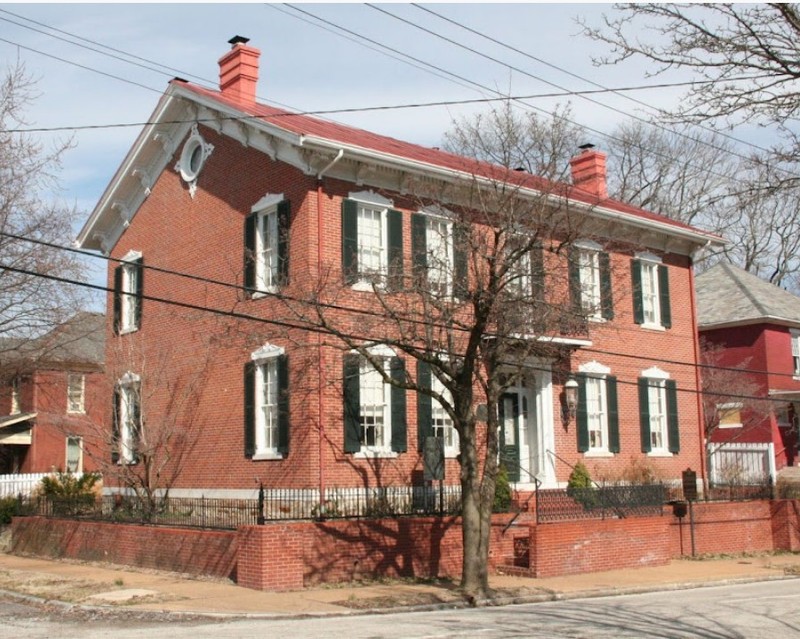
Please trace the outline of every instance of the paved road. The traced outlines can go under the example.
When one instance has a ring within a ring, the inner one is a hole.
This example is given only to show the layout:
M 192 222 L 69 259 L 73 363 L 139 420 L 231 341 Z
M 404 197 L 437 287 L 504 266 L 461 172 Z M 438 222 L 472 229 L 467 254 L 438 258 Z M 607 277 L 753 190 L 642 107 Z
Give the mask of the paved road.
M 49 637 L 91 639 L 106 637 L 150 638 L 168 633 L 171 639 L 190 639 L 249 637 L 378 639 L 396 639 L 400 638 L 433 639 L 473 637 L 483 639 L 518 637 L 558 639 L 577 638 L 761 639 L 800 638 L 800 579 L 742 585 L 492 608 L 313 619 L 270 620 L 258 619 L 227 621 L 170 621 L 168 629 L 156 620 L 132 616 L 115 619 L 84 617 L 72 620 L 68 614 L 43 615 L 25 606 L 0 607 L 0 636 L 28 639 Z

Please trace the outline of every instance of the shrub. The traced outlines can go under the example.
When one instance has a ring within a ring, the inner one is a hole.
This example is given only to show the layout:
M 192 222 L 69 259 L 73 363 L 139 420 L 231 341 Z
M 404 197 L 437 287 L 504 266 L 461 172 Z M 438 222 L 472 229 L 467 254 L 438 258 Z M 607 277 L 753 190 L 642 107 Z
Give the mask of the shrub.
M 44 477 L 41 482 L 41 494 L 52 506 L 53 514 L 71 516 L 81 514 L 91 510 L 97 499 L 96 485 L 101 479 L 100 473 L 85 473 L 79 476 L 69 472 L 59 471 L 55 474 Z
M 573 468 L 568 480 L 567 491 L 567 495 L 582 505 L 586 510 L 590 510 L 597 505 L 598 498 L 591 477 L 587 468 L 582 462 L 578 462 Z
M 0 499 L 0 525 L 6 525 L 11 523 L 12 517 L 26 515 L 30 513 L 32 509 L 29 502 L 17 497 L 10 496 Z
M 503 464 L 499 464 L 495 482 L 495 490 L 493 506 L 493 512 L 508 512 L 510 508 L 512 499 L 512 493 L 507 470 Z

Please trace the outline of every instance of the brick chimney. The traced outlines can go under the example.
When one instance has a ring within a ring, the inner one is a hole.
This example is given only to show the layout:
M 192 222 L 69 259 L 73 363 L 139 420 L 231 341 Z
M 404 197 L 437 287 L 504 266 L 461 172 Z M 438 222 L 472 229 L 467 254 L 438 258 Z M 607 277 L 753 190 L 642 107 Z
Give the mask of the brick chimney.
M 231 50 L 219 59 L 220 90 L 225 95 L 246 103 L 256 103 L 256 88 L 258 77 L 260 50 L 246 45 L 249 39 L 241 36 L 235 36 L 228 41 L 232 46 Z
M 594 150 L 594 145 L 587 144 L 581 146 L 582 152 L 570 159 L 572 181 L 574 185 L 601 198 L 608 198 L 608 194 L 606 182 L 606 153 Z

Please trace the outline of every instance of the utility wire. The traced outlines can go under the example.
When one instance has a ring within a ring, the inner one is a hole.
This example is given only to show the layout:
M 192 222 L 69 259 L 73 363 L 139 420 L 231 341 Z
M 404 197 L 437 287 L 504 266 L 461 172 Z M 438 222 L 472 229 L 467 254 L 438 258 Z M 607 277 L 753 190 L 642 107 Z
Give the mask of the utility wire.
M 311 301 L 289 295 L 246 288 L 242 285 L 147 264 L 141 266 L 147 270 L 199 282 L 250 293 L 255 293 L 283 301 L 294 302 L 299 304 L 320 306 L 327 309 L 385 319 L 385 314 L 367 309 L 335 304 Z M 790 373 L 777 373 L 764 370 L 722 366 L 700 363 L 694 363 L 660 357 L 659 358 L 581 346 L 582 351 L 612 356 L 669 364 L 678 366 L 780 377 L 795 377 Z M 0 236 L 41 246 L 120 264 L 127 263 L 123 259 L 102 255 L 89 251 L 1 231 Z M 432 322 L 419 319 L 406 319 L 407 323 L 428 325 Z M 464 331 L 464 328 L 437 324 L 435 328 Z

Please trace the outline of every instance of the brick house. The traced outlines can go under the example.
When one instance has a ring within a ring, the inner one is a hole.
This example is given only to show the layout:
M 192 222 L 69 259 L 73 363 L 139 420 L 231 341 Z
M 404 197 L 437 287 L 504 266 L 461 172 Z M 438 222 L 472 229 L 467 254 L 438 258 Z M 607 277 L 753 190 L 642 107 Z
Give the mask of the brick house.
M 722 262 L 696 277 L 699 336 L 709 343 L 721 346 L 719 366 L 732 367 L 741 366 L 753 372 L 746 374 L 756 396 L 773 400 L 771 405 L 754 417 L 748 414 L 747 399 L 733 399 L 718 408 L 720 415 L 719 425 L 709 436 L 710 449 L 719 449 L 710 459 L 712 479 L 723 482 L 723 467 L 733 465 L 741 468 L 744 478 L 760 479 L 768 475 L 774 480 L 777 471 L 796 464 L 798 451 L 797 404 L 800 399 L 800 298 L 733 265 Z
M 444 439 L 447 483 L 457 483 L 456 440 L 447 416 L 430 399 L 393 387 L 360 360 L 287 321 L 279 300 L 327 281 L 346 281 L 336 302 L 344 309 L 371 309 L 371 293 L 358 278 L 362 269 L 409 268 L 420 244 L 448 256 L 454 273 L 467 273 L 441 208 L 431 195 L 455 183 L 502 174 L 501 168 L 308 116 L 289 113 L 255 101 L 260 52 L 237 37 L 220 61 L 220 90 L 210 90 L 175 78 L 78 236 L 79 246 L 109 255 L 107 341 L 108 370 L 115 385 L 116 461 L 133 464 L 142 429 L 156 429 L 170 412 L 178 386 L 192 396 L 169 426 L 183 434 L 183 456 L 170 495 L 251 497 L 258 485 L 302 489 L 318 496 L 327 486 L 405 486 L 421 477 L 421 442 L 432 433 Z M 632 464 L 647 465 L 657 477 L 676 480 L 687 466 L 703 469 L 703 444 L 700 430 L 692 254 L 717 237 L 607 197 L 604 154 L 588 149 L 572 160 L 573 185 L 547 183 L 533 175 L 515 173 L 518 188 L 532 196 L 548 189 L 553 202 L 570 206 L 591 223 L 592 235 L 577 240 L 569 280 L 574 302 L 590 315 L 582 334 L 548 336 L 563 347 L 563 357 L 542 362 L 506 394 L 503 424 L 504 455 L 519 461 L 511 476 L 519 490 L 564 484 L 575 461 L 584 461 L 595 476 L 618 477 Z M 377 345 L 374 356 L 385 359 L 387 376 L 406 369 L 419 380 L 430 374 Z M 564 384 L 573 374 L 578 382 L 578 404 L 573 417 L 564 406 Z M 568 286 L 548 261 L 542 271 L 544 289 Z M 421 185 L 428 196 L 425 208 L 410 193 Z M 466 276 L 441 283 L 452 295 Z M 158 383 L 148 382 L 145 367 L 161 372 Z
M 55 469 L 80 472 L 97 469 L 89 448 L 95 440 L 98 425 L 107 419 L 106 383 L 103 365 L 105 350 L 105 316 L 82 311 L 44 335 L 8 351 L 4 356 L 1 374 L 4 382 L 0 396 L 0 474 L 35 473 L 49 472 Z

